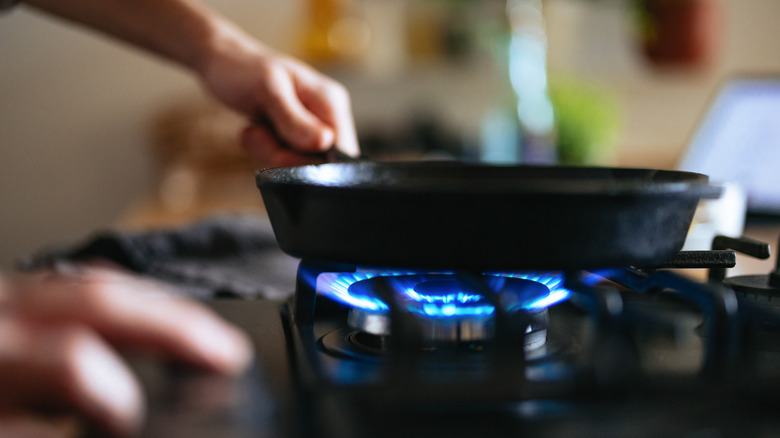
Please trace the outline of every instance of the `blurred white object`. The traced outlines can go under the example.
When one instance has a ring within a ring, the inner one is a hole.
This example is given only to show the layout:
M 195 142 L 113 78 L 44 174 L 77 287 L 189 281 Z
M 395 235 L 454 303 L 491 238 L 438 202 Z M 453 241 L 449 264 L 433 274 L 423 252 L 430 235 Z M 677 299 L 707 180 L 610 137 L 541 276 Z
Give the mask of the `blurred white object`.
M 734 237 L 739 237 L 743 233 L 747 208 L 747 197 L 746 192 L 740 184 L 732 182 L 717 184 L 723 187 L 723 195 L 718 199 L 701 201 L 694 216 L 693 221 L 684 245 L 683 250 L 702 250 L 711 249 L 712 239 L 717 235 L 722 235 Z
M 754 77 L 736 77 L 728 81 L 718 91 L 696 131 L 678 166 L 679 170 L 685 170 L 709 175 L 711 181 L 732 181 L 739 182 L 747 195 L 748 209 L 751 213 L 780 215 L 780 162 L 780 76 Z

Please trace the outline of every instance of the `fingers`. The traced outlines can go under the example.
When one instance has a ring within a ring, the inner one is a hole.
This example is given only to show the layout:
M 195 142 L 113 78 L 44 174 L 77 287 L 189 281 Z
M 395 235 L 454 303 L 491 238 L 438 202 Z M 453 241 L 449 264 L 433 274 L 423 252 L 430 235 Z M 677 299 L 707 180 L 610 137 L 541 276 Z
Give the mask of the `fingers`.
M 298 166 L 310 164 L 319 164 L 324 162 L 324 156 L 318 156 L 315 154 L 298 152 L 287 147 L 280 145 L 276 135 L 270 131 L 267 127 L 255 125 L 250 125 L 244 129 L 241 135 L 241 144 L 247 152 L 252 160 L 264 167 L 283 167 Z
M 320 119 L 335 130 L 336 136 L 334 145 L 346 154 L 355 157 L 359 156 L 359 148 L 353 119 L 349 94 L 345 87 L 339 83 L 324 77 L 313 77 L 309 75 L 301 75 L 299 82 L 299 96 L 303 104 Z
M 348 91 L 341 84 L 325 76 L 305 65 L 292 60 L 287 60 L 280 63 L 280 68 L 275 69 L 270 82 L 270 97 L 266 112 L 274 124 L 277 136 L 291 148 L 302 152 L 309 151 L 322 152 L 335 146 L 348 155 L 355 156 L 360 155 Z
M 78 412 L 98 428 L 117 435 L 129 435 L 139 430 L 143 417 L 143 400 L 140 388 L 134 377 L 110 346 L 92 331 L 73 325 L 40 325 L 13 318 L 6 318 L 0 322 L 0 387 L 4 388 L 0 396 L 0 410 L 7 411 L 26 409 L 36 409 L 70 411 Z M 16 423 L 10 420 L 15 417 L 7 417 L 4 421 L 16 427 L 18 432 L 35 430 L 46 425 L 37 422 L 23 421 L 16 415 Z M 52 427 L 40 431 L 57 432 Z
M 300 88 L 300 96 L 305 105 L 319 118 L 335 129 L 336 137 L 334 145 L 346 154 L 355 157 L 360 154 L 351 106 L 351 100 L 348 92 L 344 86 L 325 77 L 312 84 L 303 83 Z
M 269 70 L 268 85 L 269 96 L 265 112 L 272 122 L 279 138 L 294 150 L 314 152 L 326 150 L 332 146 L 335 140 L 335 134 L 332 127 L 327 124 L 327 120 L 323 120 L 307 108 L 301 100 L 295 77 L 297 68 L 286 63 L 282 63 L 273 67 Z
M 52 432 L 56 437 L 59 431 L 37 421 L 25 421 L 24 411 L 31 410 L 43 412 L 75 412 L 89 423 L 113 435 L 128 435 L 138 431 L 142 423 L 144 402 L 140 386 L 113 346 L 152 352 L 224 374 L 233 374 L 245 369 L 251 358 L 251 347 L 245 336 L 204 307 L 193 302 L 162 292 L 162 285 L 103 268 L 83 268 L 67 273 L 24 274 L 7 283 L 1 291 L 7 298 L 0 306 L 0 427 L 9 426 L 19 437 L 42 426 L 41 434 Z
M 223 374 L 235 374 L 244 369 L 252 358 L 251 344 L 244 334 L 195 302 L 159 292 L 161 285 L 108 270 L 91 268 L 75 274 L 35 275 L 20 282 L 20 292 L 14 302 L 16 313 L 31 320 L 42 322 L 68 321 L 91 327 L 113 344 L 126 348 L 155 353 Z

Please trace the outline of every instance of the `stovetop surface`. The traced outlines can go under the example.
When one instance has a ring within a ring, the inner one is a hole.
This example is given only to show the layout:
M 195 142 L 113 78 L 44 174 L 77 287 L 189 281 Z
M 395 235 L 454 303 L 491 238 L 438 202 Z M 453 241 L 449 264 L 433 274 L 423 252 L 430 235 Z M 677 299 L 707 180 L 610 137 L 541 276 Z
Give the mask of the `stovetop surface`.
M 144 436 L 239 437 L 419 437 L 525 436 L 559 437 L 564 436 L 683 436 L 687 437 L 754 436 L 774 436 L 780 429 L 780 420 L 773 408 L 780 399 L 772 386 L 780 390 L 779 379 L 762 379 L 751 374 L 729 382 L 709 382 L 695 374 L 702 354 L 694 335 L 678 337 L 679 345 L 653 345 L 652 334 L 648 334 L 643 366 L 651 368 L 656 376 L 636 382 L 603 387 L 565 388 L 567 396 L 464 405 L 457 402 L 430 405 L 371 403 L 346 391 L 301 391 L 298 365 L 290 355 L 291 346 L 285 336 L 284 303 L 269 301 L 222 300 L 209 303 L 211 307 L 247 331 L 255 342 L 257 353 L 256 363 L 238 380 L 221 379 L 175 368 L 158 367 L 139 368 L 150 393 L 150 417 Z M 559 342 L 577 342 L 567 330 L 580 331 L 573 322 L 561 333 L 551 333 L 551 350 Z M 770 370 L 780 363 L 780 353 L 772 352 L 764 358 Z M 620 374 L 623 359 L 604 368 Z M 561 312 L 551 314 L 551 319 L 568 317 L 569 308 L 561 307 Z M 679 309 L 666 309 L 675 320 L 680 319 Z M 700 323 L 692 316 L 681 324 L 694 325 Z M 613 376 L 601 376 L 606 383 Z M 683 354 L 670 354 L 679 348 Z
M 180 368 L 139 361 L 134 363 L 149 394 L 149 420 L 143 436 L 324 438 L 383 437 L 456 437 L 491 436 L 678 437 L 777 436 L 780 431 L 780 418 L 775 411 L 780 402 L 780 330 L 760 322 L 766 302 L 740 298 L 740 316 L 726 325 L 760 327 L 735 337 L 709 322 L 698 307 L 665 294 L 623 294 L 620 320 L 595 323 L 580 307 L 566 303 L 550 308 L 549 340 L 544 348 L 524 356 L 523 396 L 467 403 L 455 396 L 448 400 L 446 390 L 436 397 L 437 403 L 426 403 L 431 385 L 399 385 L 400 397 L 375 396 L 370 390 L 389 386 L 370 381 L 382 359 L 345 360 L 321 341 L 351 330 L 344 327 L 345 311 L 332 308 L 303 336 L 289 319 L 294 312 L 294 302 L 259 300 L 214 300 L 207 304 L 248 333 L 256 345 L 256 362 L 238 379 L 216 378 Z M 714 335 L 728 335 L 741 350 L 737 351 L 731 342 L 712 342 Z M 340 385 L 322 384 L 323 376 L 333 379 Z M 749 267 L 746 272 L 767 272 L 764 268 Z M 729 313 L 728 302 L 716 311 Z M 312 366 L 311 354 L 322 356 Z M 719 303 L 703 301 L 704 308 Z M 618 322 L 619 331 L 608 326 Z

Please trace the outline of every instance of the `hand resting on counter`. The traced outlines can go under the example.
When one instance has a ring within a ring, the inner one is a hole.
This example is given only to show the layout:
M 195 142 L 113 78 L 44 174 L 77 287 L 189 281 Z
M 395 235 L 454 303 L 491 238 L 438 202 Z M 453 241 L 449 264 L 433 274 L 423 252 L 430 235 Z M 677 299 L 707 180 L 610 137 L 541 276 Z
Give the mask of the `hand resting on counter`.
M 0 422 L 0 434 L 4 437 L 25 437 L 72 436 L 67 431 L 83 425 L 111 435 L 126 436 L 138 432 L 143 423 L 145 404 L 142 388 L 116 349 L 139 352 L 184 363 L 210 372 L 229 376 L 238 374 L 246 368 L 253 355 L 247 336 L 198 303 L 165 292 L 164 286 L 105 267 L 77 267 L 64 272 L 47 271 L 4 278 L 0 284 Z

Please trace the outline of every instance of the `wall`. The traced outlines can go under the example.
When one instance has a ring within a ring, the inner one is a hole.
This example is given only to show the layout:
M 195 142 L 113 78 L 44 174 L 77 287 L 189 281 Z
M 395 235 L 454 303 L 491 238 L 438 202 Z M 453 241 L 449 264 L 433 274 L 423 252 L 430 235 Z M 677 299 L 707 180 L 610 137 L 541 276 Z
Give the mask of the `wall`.
M 146 130 L 151 116 L 169 101 L 200 92 L 197 84 L 186 72 L 159 59 L 44 15 L 23 5 L 0 17 L 0 267 L 7 267 L 16 258 L 49 244 L 77 239 L 115 220 L 129 203 L 151 187 L 153 171 L 148 156 Z M 214 7 L 272 46 L 287 49 L 289 30 L 298 20 L 298 2 L 276 1 L 211 0 Z
M 627 1 L 619 0 L 585 1 L 575 0 L 553 0 L 545 3 L 550 37 L 550 72 L 571 74 L 600 84 L 614 92 L 622 105 L 621 160 L 622 165 L 662 167 L 672 166 L 719 85 L 730 77 L 741 74 L 780 74 L 780 28 L 774 23 L 780 15 L 780 2 L 772 0 L 718 0 L 724 12 L 719 54 L 710 69 L 696 72 L 650 69 L 636 48 L 630 12 L 626 8 Z

